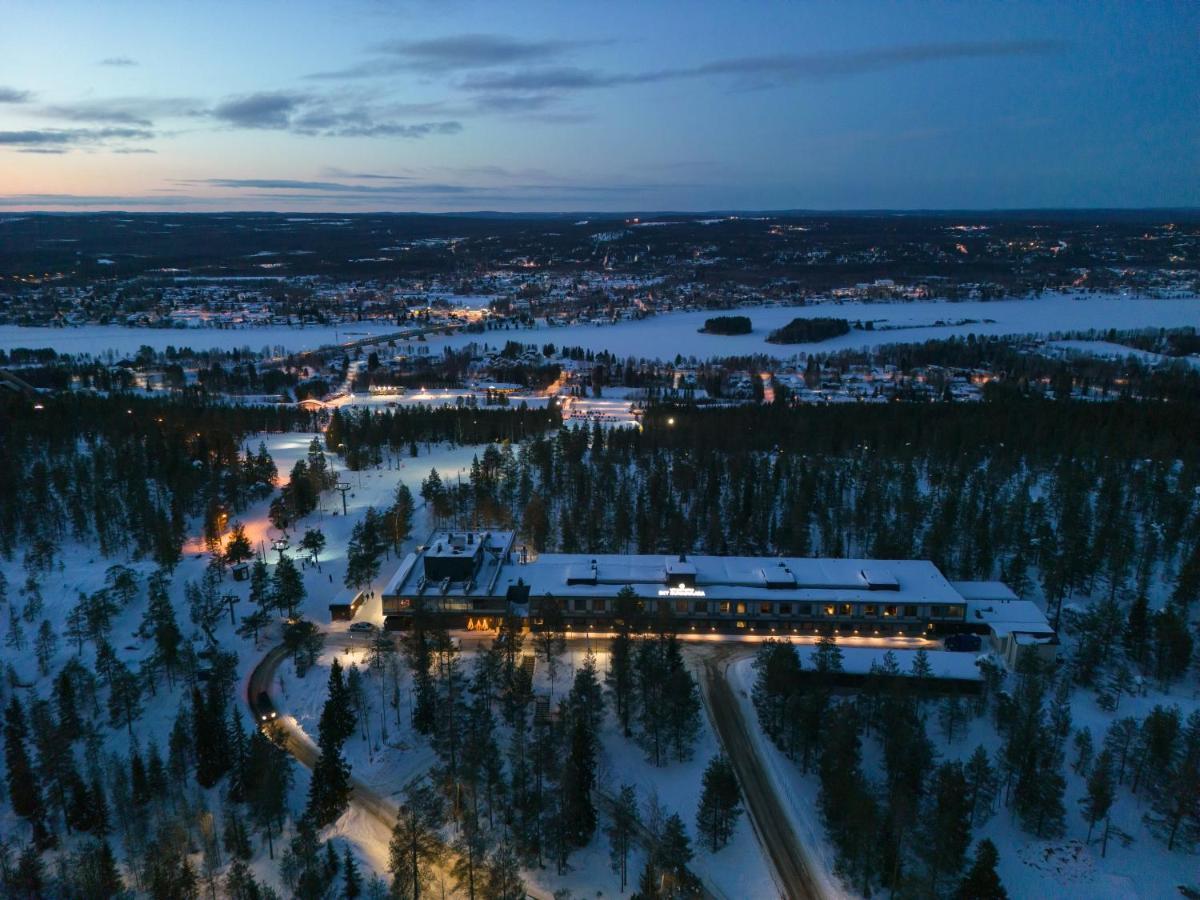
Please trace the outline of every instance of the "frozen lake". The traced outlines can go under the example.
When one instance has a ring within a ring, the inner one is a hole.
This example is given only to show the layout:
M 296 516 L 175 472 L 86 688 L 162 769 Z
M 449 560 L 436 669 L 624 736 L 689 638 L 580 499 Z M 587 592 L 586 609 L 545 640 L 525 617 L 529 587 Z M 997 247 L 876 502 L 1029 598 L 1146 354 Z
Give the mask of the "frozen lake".
M 430 335 L 425 345 L 432 353 L 473 343 L 501 348 L 508 339 L 531 344 L 552 343 L 645 358 L 673 359 L 675 355 L 703 357 L 761 354 L 784 358 L 800 354 L 901 343 L 912 343 L 970 333 L 981 335 L 1044 334 L 1063 331 L 1116 328 L 1120 330 L 1200 325 L 1200 299 L 1149 299 L 1095 295 L 1047 295 L 1034 299 L 996 301 L 884 303 L 832 302 L 800 307 L 754 307 L 729 312 L 750 316 L 754 329 L 749 335 L 723 336 L 697 333 L 707 318 L 724 313 L 711 311 L 669 313 L 614 325 L 546 326 L 474 334 Z M 239 329 L 159 329 L 92 326 L 73 328 L 37 328 L 0 325 L 0 349 L 50 347 L 64 353 L 131 354 L 144 344 L 160 350 L 170 346 L 198 349 L 277 348 L 292 352 L 398 330 L 388 323 L 356 323 L 345 326 L 271 327 Z M 853 330 L 847 335 L 814 344 L 775 345 L 765 342 L 768 333 L 797 317 L 829 316 L 874 322 L 875 331 Z
M 613 325 L 587 325 L 492 332 L 484 335 L 461 334 L 428 339 L 431 349 L 445 345 L 460 347 L 473 341 L 501 348 L 506 340 L 582 347 L 593 351 L 608 350 L 622 356 L 671 359 L 677 354 L 702 358 L 759 354 L 782 358 L 813 352 L 824 352 L 899 343 L 915 343 L 957 335 L 1020 335 L 1107 328 L 1128 329 L 1200 325 L 1200 298 L 1158 300 L 1094 295 L 1048 295 L 1035 299 L 997 301 L 884 303 L 847 302 L 793 307 L 746 308 L 724 312 L 705 311 L 670 313 Z M 843 336 L 818 343 L 782 345 L 766 343 L 767 334 L 798 317 L 833 317 L 874 322 L 875 331 L 854 330 Z M 722 336 L 697 333 L 707 318 L 723 314 L 747 315 L 754 328 L 749 335 Z M 967 324 L 951 324 L 964 320 L 974 320 Z

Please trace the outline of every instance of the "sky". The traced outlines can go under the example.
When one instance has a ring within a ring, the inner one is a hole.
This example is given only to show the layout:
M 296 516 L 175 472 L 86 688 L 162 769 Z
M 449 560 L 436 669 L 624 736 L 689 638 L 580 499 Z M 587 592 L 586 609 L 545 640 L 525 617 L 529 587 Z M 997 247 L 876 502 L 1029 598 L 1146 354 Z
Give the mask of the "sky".
M 1200 205 L 1200 2 L 1111 2 L 731 2 L 468 2 L 464 0 L 243 0 L 239 2 L 5 0 L 0 35 L 0 210 L 595 211 L 1155 207 Z

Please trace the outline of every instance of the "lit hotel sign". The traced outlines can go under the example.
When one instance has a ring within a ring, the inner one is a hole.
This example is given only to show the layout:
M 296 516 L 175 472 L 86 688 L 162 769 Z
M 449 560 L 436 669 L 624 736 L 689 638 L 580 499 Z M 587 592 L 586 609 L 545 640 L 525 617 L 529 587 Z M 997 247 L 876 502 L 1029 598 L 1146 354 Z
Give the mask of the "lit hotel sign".
M 681 586 L 661 589 L 657 592 L 659 597 L 704 597 L 705 593 L 703 590 Z

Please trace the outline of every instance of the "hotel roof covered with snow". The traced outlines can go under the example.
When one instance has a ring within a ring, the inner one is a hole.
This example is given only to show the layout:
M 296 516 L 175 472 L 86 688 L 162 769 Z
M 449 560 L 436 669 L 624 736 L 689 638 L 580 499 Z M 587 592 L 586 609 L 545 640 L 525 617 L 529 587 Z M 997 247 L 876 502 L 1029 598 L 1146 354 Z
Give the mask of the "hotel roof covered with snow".
M 547 603 L 558 605 L 568 631 L 609 631 L 613 620 L 631 615 L 646 627 L 672 627 L 680 631 L 752 634 L 930 635 L 963 632 L 990 634 L 1001 653 L 1018 642 L 1052 648 L 1055 634 L 1035 604 L 1020 600 L 1000 582 L 952 582 L 930 561 L 646 554 L 530 554 L 509 531 L 441 531 L 404 558 L 382 593 L 383 612 L 388 629 L 406 629 L 418 608 L 436 617 L 447 627 L 490 631 L 507 614 L 537 623 Z M 626 587 L 634 593 L 633 613 L 628 604 L 618 610 L 618 597 Z

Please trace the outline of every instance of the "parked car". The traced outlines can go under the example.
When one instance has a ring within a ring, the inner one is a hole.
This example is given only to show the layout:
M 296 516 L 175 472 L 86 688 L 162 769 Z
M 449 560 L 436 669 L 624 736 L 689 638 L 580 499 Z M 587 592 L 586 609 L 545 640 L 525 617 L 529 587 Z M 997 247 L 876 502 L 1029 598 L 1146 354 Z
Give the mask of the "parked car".
M 944 644 L 945 649 L 949 651 L 960 652 L 973 652 L 981 650 L 982 642 L 980 636 L 975 634 L 964 633 L 966 634 L 954 634 L 950 635 L 945 639 Z
M 364 621 L 361 621 L 350 624 L 349 631 L 357 633 L 370 633 L 376 631 L 376 626 L 372 623 Z

